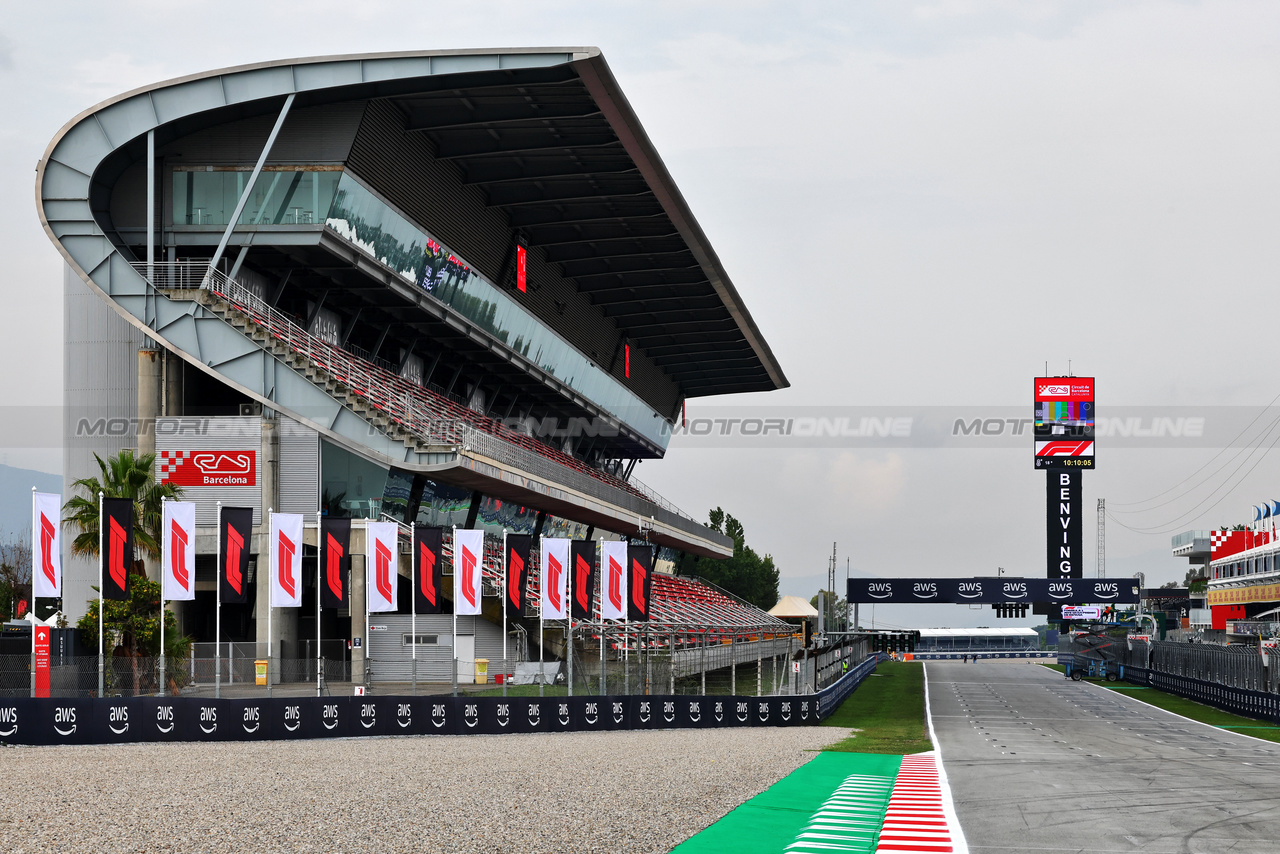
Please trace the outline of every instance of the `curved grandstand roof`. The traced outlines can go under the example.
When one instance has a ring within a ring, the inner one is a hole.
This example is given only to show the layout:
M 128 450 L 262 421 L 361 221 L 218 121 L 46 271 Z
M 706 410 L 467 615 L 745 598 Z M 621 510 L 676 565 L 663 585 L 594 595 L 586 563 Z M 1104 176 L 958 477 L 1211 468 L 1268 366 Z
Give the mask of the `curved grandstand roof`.
M 91 179 L 108 155 L 150 129 L 170 125 L 173 132 L 189 132 L 200 125 L 277 112 L 282 96 L 296 94 L 294 109 L 365 98 L 389 100 L 406 116 L 406 132 L 429 140 L 438 159 L 453 163 L 528 246 L 539 251 L 679 386 L 683 397 L 773 390 L 790 384 L 597 48 L 567 47 L 369 54 L 283 60 L 204 72 L 144 87 L 101 103 L 76 117 L 55 136 L 41 162 L 37 203 L 48 230 L 47 203 L 62 196 L 44 188 L 51 180 L 78 184 Z

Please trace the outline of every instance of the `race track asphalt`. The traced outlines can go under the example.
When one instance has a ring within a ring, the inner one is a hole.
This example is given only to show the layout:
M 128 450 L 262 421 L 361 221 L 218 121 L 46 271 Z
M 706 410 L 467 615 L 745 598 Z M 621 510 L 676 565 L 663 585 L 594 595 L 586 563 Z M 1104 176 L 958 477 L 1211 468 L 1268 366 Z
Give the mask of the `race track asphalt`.
M 933 724 L 963 831 L 973 854 L 1004 852 L 1106 852 L 1153 852 L 1160 854 L 1272 854 L 1280 851 L 1280 746 L 1190 721 L 1134 700 L 1096 685 L 1069 681 L 1056 671 L 1031 663 L 1011 660 L 969 663 L 943 661 L 926 664 Z

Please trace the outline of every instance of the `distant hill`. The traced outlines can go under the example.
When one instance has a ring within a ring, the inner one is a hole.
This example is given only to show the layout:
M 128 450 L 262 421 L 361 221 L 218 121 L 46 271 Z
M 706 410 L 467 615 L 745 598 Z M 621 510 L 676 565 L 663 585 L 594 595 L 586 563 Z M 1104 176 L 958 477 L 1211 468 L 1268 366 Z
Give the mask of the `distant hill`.
M 11 535 L 30 536 L 31 524 L 31 489 L 34 485 L 41 492 L 61 493 L 62 488 L 62 475 L 12 467 L 0 464 L 0 540 L 8 540 Z

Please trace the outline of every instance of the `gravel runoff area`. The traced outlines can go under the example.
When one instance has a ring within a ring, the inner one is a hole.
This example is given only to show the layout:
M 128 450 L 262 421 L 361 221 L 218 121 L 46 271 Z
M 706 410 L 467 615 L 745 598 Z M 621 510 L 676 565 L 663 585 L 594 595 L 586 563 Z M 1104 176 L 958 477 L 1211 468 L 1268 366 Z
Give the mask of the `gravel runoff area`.
M 841 727 L 795 727 L 485 736 L 437 736 L 210 744 L 186 743 L 101 746 L 18 747 L 0 750 L 0 777 L 8 781 L 0 806 L 0 834 L 6 852 L 80 851 L 427 852 L 627 852 L 665 852 L 805 763 L 814 751 L 849 734 Z

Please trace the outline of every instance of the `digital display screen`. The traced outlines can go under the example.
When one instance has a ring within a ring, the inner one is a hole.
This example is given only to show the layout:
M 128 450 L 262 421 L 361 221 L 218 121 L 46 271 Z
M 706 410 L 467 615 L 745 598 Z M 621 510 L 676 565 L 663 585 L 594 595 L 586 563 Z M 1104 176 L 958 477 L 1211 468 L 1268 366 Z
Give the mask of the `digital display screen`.
M 1036 469 L 1095 468 L 1095 422 L 1094 379 L 1078 377 L 1037 377 L 1034 381 L 1034 431 L 1035 465 Z

